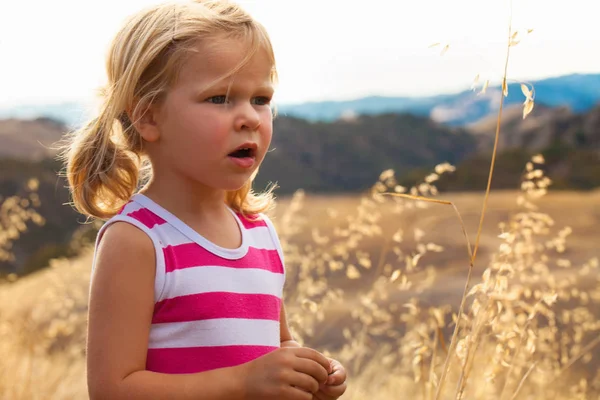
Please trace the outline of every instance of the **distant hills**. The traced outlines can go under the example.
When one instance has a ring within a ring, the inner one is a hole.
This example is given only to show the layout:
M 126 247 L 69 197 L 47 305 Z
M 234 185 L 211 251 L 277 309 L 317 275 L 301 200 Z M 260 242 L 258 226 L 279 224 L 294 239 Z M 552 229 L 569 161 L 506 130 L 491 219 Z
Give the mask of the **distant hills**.
M 533 154 L 541 153 L 545 160 L 544 169 L 553 182 L 552 189 L 566 189 L 587 190 L 600 187 L 600 104 L 585 113 L 575 113 L 565 107 L 550 108 L 538 105 L 524 121 L 521 106 L 509 106 L 503 114 L 498 146 L 498 151 L 492 188 L 515 188 L 515 182 L 519 181 L 525 164 Z M 476 123 L 466 126 L 467 131 L 473 135 L 477 143 L 477 150 L 466 157 L 456 165 L 456 172 L 448 175 L 438 182 L 438 187 L 442 190 L 481 190 L 487 179 L 496 130 L 497 118 L 491 115 Z M 404 184 L 409 185 L 420 180 L 429 171 L 426 169 L 413 169 L 404 179 Z
M 263 188 L 271 182 L 278 182 L 278 194 L 288 194 L 300 188 L 312 193 L 358 192 L 369 188 L 383 170 L 393 169 L 406 186 L 412 184 L 424 177 L 437 163 L 448 162 L 458 166 L 457 170 L 442 187 L 446 190 L 477 190 L 485 186 L 496 126 L 496 117 L 492 115 L 463 127 L 451 127 L 418 114 L 365 115 L 328 122 L 315 122 L 292 117 L 280 116 L 275 120 L 272 148 L 262 166 L 256 182 L 257 188 Z M 552 108 L 537 104 L 528 118 L 523 121 L 521 105 L 508 106 L 503 116 L 499 147 L 499 157 L 494 180 L 494 188 L 517 188 L 524 165 L 532 154 L 540 152 L 546 156 L 548 173 L 558 183 L 556 187 L 567 189 L 588 189 L 600 186 L 600 104 L 585 113 L 576 113 L 565 107 Z M 2 159 L 13 159 L 34 164 L 56 154 L 53 145 L 70 128 L 46 117 L 28 121 L 12 119 L 0 121 L 0 186 L 12 180 L 7 164 Z M 15 188 L 16 183 L 12 182 L 8 187 Z
M 442 161 L 459 162 L 476 149 L 476 139 L 463 129 L 445 127 L 427 118 L 406 114 L 387 114 L 385 115 L 360 117 L 352 121 L 339 121 L 332 123 L 316 123 L 289 117 L 281 117 L 276 120 L 272 148 L 261 168 L 256 184 L 257 189 L 265 188 L 271 181 L 279 184 L 278 195 L 289 194 L 300 188 L 310 192 L 360 192 L 374 185 L 383 169 L 393 168 L 402 175 L 416 168 L 431 168 Z M 39 158 L 37 153 L 53 146 L 42 146 L 36 138 L 46 143 L 56 142 L 68 128 L 55 121 L 44 119 L 26 121 L 13 119 L 0 122 L 0 188 L 0 198 L 22 192 L 28 179 L 35 176 L 39 181 L 39 195 L 42 205 L 40 212 L 48 220 L 45 226 L 31 228 L 13 247 L 18 260 L 14 263 L 0 263 L 0 273 L 7 270 L 28 273 L 47 265 L 47 259 L 72 254 L 71 235 L 80 228 L 83 220 L 68 205 L 69 197 L 65 179 L 57 175 L 62 166 L 56 160 Z
M 374 116 L 361 116 L 351 121 L 317 122 L 282 116 L 275 120 L 272 148 L 261 168 L 257 184 L 266 186 L 269 181 L 277 181 L 284 192 L 289 193 L 299 188 L 319 192 L 361 191 L 375 182 L 381 171 L 391 168 L 402 174 L 419 167 L 431 167 L 441 161 L 458 162 L 476 150 L 477 140 L 464 129 L 448 127 L 426 118 L 408 114 L 385 114 Z M 0 120 L 0 158 L 24 160 L 36 162 L 45 157 L 53 157 L 56 153 L 54 143 L 58 141 L 69 128 L 59 122 L 45 118 L 31 120 Z
M 284 105 L 279 106 L 279 111 L 282 115 L 293 116 L 315 121 L 330 121 L 349 116 L 365 114 L 371 115 L 394 112 L 406 112 L 429 117 L 436 121 L 450 125 L 463 125 L 475 122 L 498 110 L 500 86 L 490 86 L 484 94 L 469 90 L 454 94 L 425 97 L 369 97 L 347 101 L 331 101 Z M 536 104 L 552 107 L 566 106 L 576 113 L 588 111 L 600 101 L 600 74 L 574 74 L 530 82 L 534 85 Z M 505 101 L 506 106 L 522 103 L 524 99 L 519 83 L 511 83 L 508 88 L 509 94 Z
M 7 158 L 24 159 L 36 161 L 46 158 L 54 156 L 56 152 L 53 146 L 62 136 L 69 129 L 60 121 L 47 118 L 38 118 L 33 120 L 10 119 L 4 120 L 0 120 L 0 158 Z
M 278 105 L 279 115 L 305 119 L 311 121 L 329 122 L 358 115 L 376 115 L 390 113 L 409 113 L 421 116 L 429 117 L 438 122 L 453 126 L 458 126 L 474 123 L 496 111 L 498 107 L 500 86 L 490 86 L 484 94 L 469 89 L 459 93 L 425 97 L 386 97 L 376 96 L 344 101 L 328 101 Z M 535 86 L 536 105 L 544 105 L 548 107 L 568 107 L 573 113 L 584 113 L 600 102 L 600 74 L 574 74 L 529 82 Z M 70 127 L 75 127 L 84 122 L 92 108 L 90 104 L 68 102 L 60 104 L 31 104 L 0 109 L 0 118 L 26 118 L 49 117 L 62 121 Z M 506 100 L 506 106 L 522 103 L 524 98 L 520 88 L 520 83 L 510 83 L 509 94 Z
M 314 122 L 288 117 L 279 117 L 275 122 L 272 150 L 264 160 L 256 184 L 262 188 L 270 181 L 276 181 L 280 187 L 279 193 L 289 193 L 301 187 L 308 192 L 357 192 L 367 189 L 376 182 L 379 175 L 383 170 L 394 169 L 399 177 L 416 168 L 432 168 L 437 164 L 443 162 L 457 163 L 476 151 L 476 139 L 464 129 L 448 127 L 426 118 L 409 114 L 384 114 L 374 116 L 364 115 L 351 120 L 340 120 L 333 122 Z
M 438 163 L 449 162 L 457 166 L 455 173 L 446 175 L 435 184 L 443 191 L 484 190 L 486 183 L 496 123 L 494 115 L 488 115 L 464 126 L 455 126 L 439 122 L 426 116 L 409 113 L 387 113 L 375 115 L 349 115 L 331 122 L 315 121 L 287 116 L 283 113 L 276 119 L 272 147 L 257 177 L 256 186 L 259 191 L 272 181 L 279 185 L 277 195 L 287 195 L 301 188 L 310 193 L 354 193 L 364 191 L 374 184 L 383 170 L 394 169 L 401 185 L 408 186 L 422 181 Z M 57 120 L 45 117 L 30 120 L 12 119 L 0 120 L 0 198 L 20 192 L 29 178 L 36 177 L 40 181 L 39 194 L 42 205 L 41 214 L 48 218 L 45 226 L 32 228 L 15 244 L 16 264 L 0 263 L 0 270 L 15 270 L 25 274 L 47 265 L 48 259 L 71 254 L 73 233 L 82 228 L 83 219 L 64 203 L 69 202 L 65 179 L 56 176 L 62 165 L 50 158 L 56 154 L 53 145 L 70 127 Z M 525 164 L 534 153 L 542 153 L 546 160 L 545 170 L 555 183 L 554 188 L 587 190 L 600 187 L 600 104 L 583 112 L 575 112 L 572 106 L 554 107 L 542 105 L 539 101 L 529 117 L 523 121 L 520 105 L 507 106 L 502 123 L 500 146 L 493 182 L 493 189 L 513 189 L 518 187 Z M 573 100 L 573 104 L 587 105 L 586 101 Z
M 539 151 L 559 143 L 563 146 L 600 150 L 600 103 L 586 113 L 575 113 L 566 107 L 552 108 L 537 104 L 533 111 L 526 119 L 522 119 L 522 109 L 520 105 L 511 106 L 504 110 L 502 118 L 501 133 L 499 140 L 499 149 L 522 148 L 532 151 Z M 475 123 L 464 127 L 476 137 L 479 151 L 492 151 L 497 122 L 497 115 L 490 115 Z

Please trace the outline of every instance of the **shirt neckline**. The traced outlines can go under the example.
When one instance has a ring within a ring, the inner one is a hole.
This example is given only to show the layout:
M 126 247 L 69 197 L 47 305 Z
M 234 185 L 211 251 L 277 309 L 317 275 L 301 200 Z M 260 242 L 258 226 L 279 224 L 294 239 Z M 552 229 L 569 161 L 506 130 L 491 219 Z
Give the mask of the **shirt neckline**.
M 228 206 L 227 208 L 233 216 L 241 233 L 242 238 L 242 242 L 239 247 L 234 249 L 222 247 L 207 239 L 180 219 L 157 203 L 142 193 L 137 193 L 131 199 L 147 208 L 166 221 L 191 240 L 214 254 L 227 259 L 239 259 L 245 256 L 249 250 L 247 232 L 237 213 Z

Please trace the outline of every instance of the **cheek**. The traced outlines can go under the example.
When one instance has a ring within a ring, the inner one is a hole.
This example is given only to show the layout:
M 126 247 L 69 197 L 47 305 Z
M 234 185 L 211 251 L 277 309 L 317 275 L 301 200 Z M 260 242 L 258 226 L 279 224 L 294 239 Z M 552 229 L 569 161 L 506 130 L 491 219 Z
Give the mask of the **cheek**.
M 176 121 L 174 127 L 178 132 L 174 135 L 178 136 L 178 141 L 177 146 L 185 148 L 194 148 L 197 150 L 204 148 L 213 148 L 221 145 L 226 142 L 228 130 L 227 124 L 220 118 L 210 113 L 204 112 L 206 110 L 190 108 L 180 115 L 179 121 Z
M 270 142 L 273 132 L 273 119 L 272 112 L 270 109 L 263 115 L 261 115 L 261 135 L 263 136 L 264 140 L 268 140 Z
M 261 148 L 260 163 L 264 160 L 271 146 L 273 130 L 271 122 L 270 124 L 261 125 L 261 128 L 259 129 Z

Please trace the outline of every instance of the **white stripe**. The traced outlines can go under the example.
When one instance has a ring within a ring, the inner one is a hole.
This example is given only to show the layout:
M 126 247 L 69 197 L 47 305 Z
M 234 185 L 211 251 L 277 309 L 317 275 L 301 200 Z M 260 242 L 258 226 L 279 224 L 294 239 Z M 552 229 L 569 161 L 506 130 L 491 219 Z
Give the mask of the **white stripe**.
M 265 221 L 268 226 L 269 232 L 271 233 L 271 237 L 272 239 L 275 243 L 281 261 L 284 266 L 285 264 L 284 255 L 280 240 L 274 225 L 272 221 L 266 215 L 262 214 L 261 215 Z M 284 274 L 285 272 L 285 267 L 284 269 Z
M 164 223 L 166 224 L 154 225 L 152 229 L 160 239 L 164 247 L 171 246 L 175 246 L 183 244 L 195 243 L 193 241 L 172 225 L 168 223 Z
M 259 249 L 276 250 L 277 248 L 273 242 L 271 234 L 267 226 L 260 226 L 250 229 L 246 230 L 246 234 L 248 239 L 248 245 L 255 248 Z
M 172 225 L 168 223 L 165 224 L 155 225 L 152 229 L 161 240 L 164 246 L 175 246 L 183 244 L 193 243 L 194 242 Z M 276 250 L 277 248 L 273 242 L 268 228 L 261 226 L 246 231 L 247 245 L 257 249 Z
M 273 295 L 281 298 L 285 278 L 283 274 L 252 268 L 242 269 L 213 266 L 194 267 L 168 272 L 162 299 L 168 299 L 180 296 L 214 292 L 227 292 L 245 294 L 262 294 Z
M 141 204 L 138 203 L 133 201 L 126 204 L 121 214 L 124 215 L 126 215 L 144 208 Z
M 267 346 L 279 347 L 280 343 L 279 321 L 244 319 L 212 319 L 208 320 L 185 322 L 155 324 L 151 326 L 148 348 L 172 348 L 244 345 Z

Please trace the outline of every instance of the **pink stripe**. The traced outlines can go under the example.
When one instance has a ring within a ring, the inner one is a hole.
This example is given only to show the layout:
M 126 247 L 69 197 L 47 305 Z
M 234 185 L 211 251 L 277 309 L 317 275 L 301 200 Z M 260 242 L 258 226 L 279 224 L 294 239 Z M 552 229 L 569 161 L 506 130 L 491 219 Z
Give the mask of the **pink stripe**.
M 214 347 L 175 348 L 155 349 L 149 349 L 147 354 L 146 369 L 155 372 L 173 374 L 196 373 L 221 368 L 234 366 L 246 363 L 271 352 L 277 349 L 277 347 L 263 346 L 218 346 Z
M 281 306 L 281 301 L 277 296 L 261 294 L 244 294 L 225 292 L 211 292 L 177 297 L 164 300 L 155 304 L 152 322 L 154 324 L 162 323 L 195 321 L 222 318 L 232 318 L 255 319 L 279 321 Z
M 196 243 L 187 243 L 179 245 L 173 246 L 168 246 L 163 249 L 165 258 L 167 273 L 177 270 L 193 267 L 212 266 L 217 266 L 233 268 L 252 268 L 261 269 L 276 273 L 283 273 L 283 267 L 277 250 L 258 249 L 250 247 L 247 254 L 240 259 L 232 260 L 217 256 Z
M 129 201 L 124 205 L 120 208 L 118 214 L 121 214 L 127 205 L 128 205 L 132 202 L 131 200 Z
M 257 215 L 247 215 L 245 218 L 242 214 L 238 213 L 237 214 L 237 215 L 242 223 L 246 229 L 250 229 L 258 227 L 267 227 L 267 225 L 266 221 L 262 219 L 254 220 L 254 218 L 261 218 Z
M 167 222 L 146 208 L 142 208 L 132 212 L 127 215 L 139 221 L 145 225 L 149 228 L 151 228 L 156 225 L 161 225 Z

